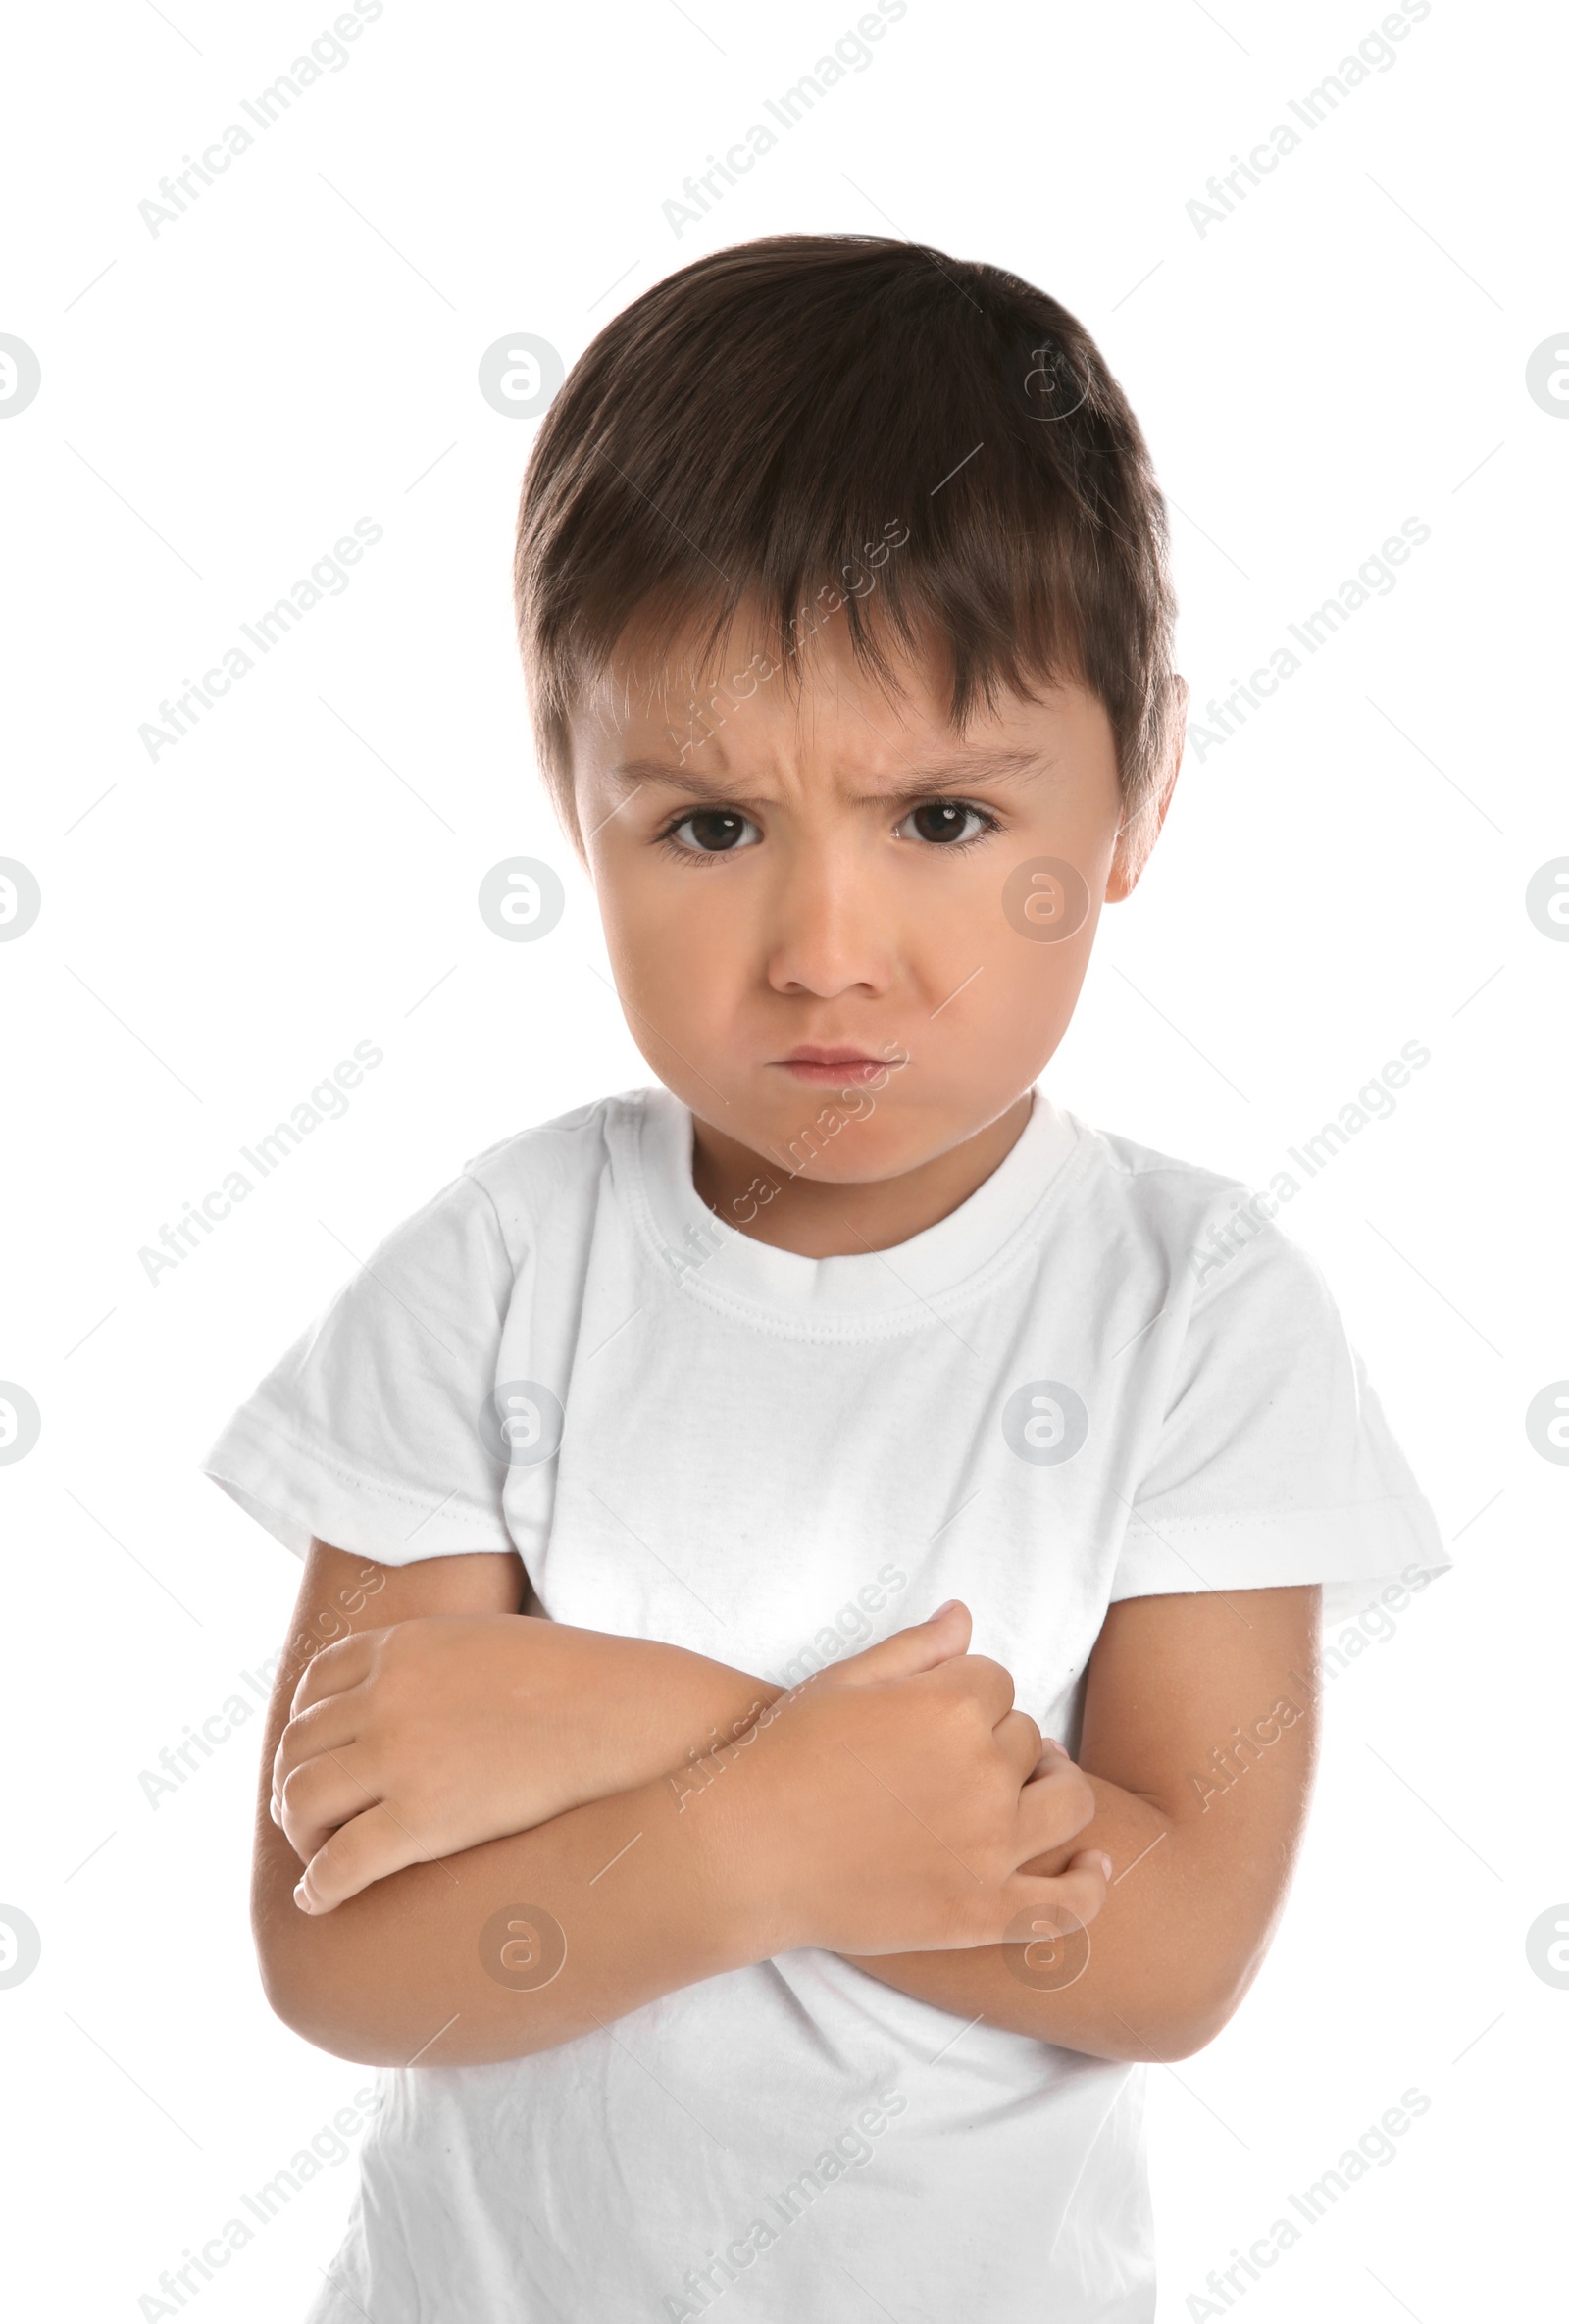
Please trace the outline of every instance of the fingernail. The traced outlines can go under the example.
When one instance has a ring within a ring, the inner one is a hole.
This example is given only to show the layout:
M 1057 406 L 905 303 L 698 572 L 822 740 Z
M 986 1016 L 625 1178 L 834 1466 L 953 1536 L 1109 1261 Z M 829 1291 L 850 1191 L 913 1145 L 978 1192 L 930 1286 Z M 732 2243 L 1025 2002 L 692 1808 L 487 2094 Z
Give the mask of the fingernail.
M 1099 1855 L 1099 1861 L 1102 1868 L 1103 1876 L 1107 1882 L 1111 1881 L 1113 1870 L 1112 1859 L 1102 1851 Z
M 937 1607 L 929 1619 L 935 1620 L 939 1618 L 959 1603 L 958 1598 L 950 1598 Z
M 296 1904 L 302 1911 L 309 1912 L 313 1909 L 308 1895 L 305 1882 L 303 1878 L 296 1885 L 293 1891 L 293 1898 Z
M 280 1821 L 278 1803 L 276 1796 L 270 1796 L 269 1805 L 269 1811 L 272 1819 L 276 1824 Z

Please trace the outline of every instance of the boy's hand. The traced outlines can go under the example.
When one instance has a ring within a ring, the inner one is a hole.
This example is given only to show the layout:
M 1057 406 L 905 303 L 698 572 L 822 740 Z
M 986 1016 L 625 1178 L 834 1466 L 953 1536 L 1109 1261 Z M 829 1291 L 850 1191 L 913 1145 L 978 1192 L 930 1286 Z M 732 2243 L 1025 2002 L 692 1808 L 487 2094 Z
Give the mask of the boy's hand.
M 964 1653 L 971 1623 L 964 1607 L 952 1602 L 938 1614 L 818 1675 L 763 1712 L 728 1759 L 726 1774 L 689 1810 L 724 1817 L 726 1856 L 736 1884 L 737 1907 L 766 1932 L 771 1953 L 812 1945 L 851 1955 L 951 1949 L 1022 1941 L 1026 1918 L 1088 1923 L 1104 1903 L 1109 1863 L 1099 1851 L 1067 1848 L 1095 1813 L 1093 1789 L 1061 1749 L 1045 1746 L 1034 1719 L 1013 1707 L 1013 1679 L 997 1662 Z M 1054 1878 L 1033 1876 L 1020 1868 L 1055 1852 L 1064 1869 Z
M 672 1699 L 690 1692 L 695 1674 L 718 1667 L 665 1642 L 605 1635 L 520 1615 L 441 1615 L 417 1618 L 342 1640 L 316 1656 L 300 1681 L 274 1761 L 271 1811 L 307 1870 L 295 1897 L 307 1910 L 326 1911 L 392 1872 L 531 1828 L 567 1810 L 642 1783 L 667 1762 Z

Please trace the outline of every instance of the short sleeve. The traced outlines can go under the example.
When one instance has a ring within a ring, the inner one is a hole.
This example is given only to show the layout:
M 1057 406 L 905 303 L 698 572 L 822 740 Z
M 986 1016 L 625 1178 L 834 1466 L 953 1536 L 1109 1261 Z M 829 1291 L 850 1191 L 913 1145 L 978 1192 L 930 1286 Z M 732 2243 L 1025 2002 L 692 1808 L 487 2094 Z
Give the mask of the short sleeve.
M 1166 1392 L 1164 1417 L 1136 1490 L 1110 1597 L 1322 1584 L 1325 1628 L 1360 1613 L 1383 1587 L 1401 1580 L 1415 1588 L 1453 1565 L 1428 1502 L 1394 1438 L 1319 1270 L 1308 1256 L 1271 1224 L 1216 1261 L 1194 1290 Z
M 200 1464 L 203 1471 L 302 1560 L 314 1536 L 350 1553 L 396 1566 L 434 1556 L 512 1549 L 500 1498 L 505 1470 L 490 1458 L 478 1421 L 493 1387 L 501 1333 L 516 1277 L 493 1202 L 480 1183 L 465 1173 L 391 1233 L 235 1412 Z

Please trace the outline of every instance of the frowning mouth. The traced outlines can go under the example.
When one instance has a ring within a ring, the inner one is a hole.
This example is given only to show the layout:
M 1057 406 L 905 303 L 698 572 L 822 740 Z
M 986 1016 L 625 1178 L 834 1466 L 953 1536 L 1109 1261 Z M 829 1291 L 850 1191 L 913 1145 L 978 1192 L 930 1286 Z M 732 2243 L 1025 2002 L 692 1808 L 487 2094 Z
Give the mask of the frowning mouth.
M 772 1062 L 776 1068 L 791 1073 L 796 1079 L 819 1085 L 840 1087 L 859 1086 L 876 1075 L 889 1071 L 889 1061 L 857 1049 L 822 1047 L 804 1043 L 785 1057 Z

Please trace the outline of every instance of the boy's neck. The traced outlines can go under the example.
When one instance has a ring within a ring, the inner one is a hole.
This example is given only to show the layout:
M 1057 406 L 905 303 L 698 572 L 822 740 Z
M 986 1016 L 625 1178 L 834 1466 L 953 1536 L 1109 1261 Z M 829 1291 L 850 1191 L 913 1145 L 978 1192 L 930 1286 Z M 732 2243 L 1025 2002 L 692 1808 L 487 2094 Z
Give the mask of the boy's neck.
M 723 1221 L 759 1241 L 811 1258 L 863 1254 L 892 1248 L 939 1222 L 960 1206 L 995 1172 L 1020 1137 L 1033 1112 L 1033 1093 L 1028 1089 L 998 1117 L 969 1137 L 898 1176 L 885 1180 L 835 1183 L 793 1173 L 695 1117 L 691 1177 L 698 1195 Z M 759 1181 L 777 1190 L 765 1199 Z

